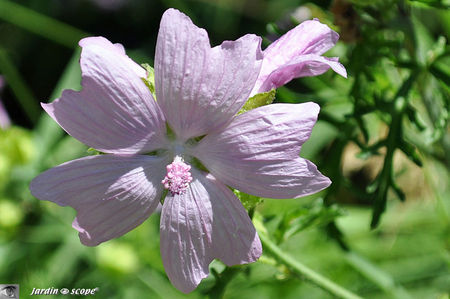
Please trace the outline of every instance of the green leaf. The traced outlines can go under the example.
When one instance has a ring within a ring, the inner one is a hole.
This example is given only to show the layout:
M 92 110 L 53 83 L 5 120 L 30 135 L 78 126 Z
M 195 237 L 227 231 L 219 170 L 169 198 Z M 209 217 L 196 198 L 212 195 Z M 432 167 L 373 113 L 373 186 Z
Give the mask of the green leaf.
M 446 68 L 440 64 L 433 64 L 430 68 L 429 70 L 434 76 L 435 77 L 440 80 L 446 85 L 450 85 L 450 75 L 449 70 L 450 69 Z
M 275 98 L 276 94 L 276 89 L 273 89 L 267 92 L 257 94 L 247 100 L 247 101 L 242 108 L 238 113 L 238 115 L 246 112 L 259 107 L 271 104 Z
M 449 54 L 449 49 L 447 45 L 446 47 L 447 41 L 447 39 L 443 36 L 439 36 L 435 42 L 432 46 L 432 47 L 428 54 L 428 63 L 430 64 L 434 63 L 437 59 L 443 58 Z
M 404 192 L 401 189 L 392 178 L 391 183 L 391 187 L 399 199 L 400 201 L 404 202 L 406 200 L 406 196 Z
M 409 0 L 410 3 L 419 7 L 434 8 L 449 9 L 450 7 L 450 1 L 446 0 Z
M 359 152 L 356 156 L 357 158 L 364 159 L 364 160 L 376 155 L 380 155 L 379 150 L 381 147 L 386 146 L 386 141 L 387 140 L 383 139 L 374 144 L 370 146 L 361 148 L 361 152 Z
M 411 19 L 413 25 L 415 42 L 416 58 L 420 65 L 425 66 L 428 59 L 427 55 L 428 51 L 430 51 L 434 41 L 427 27 L 424 25 L 422 20 L 417 16 L 413 15 Z
M 361 116 L 363 115 L 360 115 L 355 117 L 357 123 L 364 138 L 364 141 L 367 142 L 369 141 L 369 131 L 364 122 Z
M 410 143 L 404 140 L 402 140 L 399 147 L 406 155 L 409 159 L 417 165 L 417 166 L 422 167 L 423 163 L 422 164 L 422 160 L 416 150 L 416 147 Z
M 405 111 L 407 116 L 410 121 L 419 131 L 423 131 L 426 129 L 426 125 L 422 119 L 421 119 L 419 114 L 415 109 L 413 106 L 409 105 L 406 109 Z
M 344 215 L 344 211 L 340 209 L 335 205 L 328 206 L 324 204 L 322 198 L 319 198 L 309 206 L 293 211 L 287 214 L 284 218 L 284 224 L 286 229 L 283 234 L 283 241 L 287 240 L 293 235 L 310 227 L 315 226 L 324 226 L 331 222 L 338 217 Z
M 360 273 L 370 281 L 376 285 L 381 289 L 392 296 L 391 298 L 411 298 L 407 292 L 402 286 L 397 284 L 392 276 L 377 265 L 359 254 L 354 252 L 347 252 L 344 256 L 346 261 L 356 270 Z

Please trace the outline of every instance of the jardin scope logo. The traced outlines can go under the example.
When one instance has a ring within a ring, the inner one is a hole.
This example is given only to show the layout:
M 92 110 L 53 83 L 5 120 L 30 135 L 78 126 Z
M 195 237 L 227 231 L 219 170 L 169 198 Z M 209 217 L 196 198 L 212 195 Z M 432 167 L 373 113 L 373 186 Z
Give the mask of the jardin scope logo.
M 66 288 L 62 288 L 58 289 L 58 288 L 51 287 L 49 288 L 43 289 L 37 288 L 33 288 L 33 289 L 30 294 L 31 296 L 36 295 L 56 295 L 60 294 L 63 295 L 82 296 L 86 296 L 95 295 L 96 293 L 99 289 L 98 287 L 94 288 L 74 288 L 70 289 Z M 3 297 L 0 297 L 0 299 L 3 299 Z

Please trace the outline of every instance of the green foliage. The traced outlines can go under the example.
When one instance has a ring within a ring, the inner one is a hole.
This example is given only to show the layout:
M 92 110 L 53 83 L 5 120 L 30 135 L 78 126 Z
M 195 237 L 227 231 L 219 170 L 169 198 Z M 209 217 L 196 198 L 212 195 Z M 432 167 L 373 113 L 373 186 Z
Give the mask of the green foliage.
M 338 133 L 326 151 L 328 158 L 323 165 L 327 170 L 326 174 L 332 179 L 333 185 L 325 197 L 325 202 L 337 201 L 336 191 L 345 189 L 358 196 L 361 200 L 372 204 L 373 212 L 371 228 L 377 227 L 385 208 L 391 189 L 401 201 L 408 197 L 397 182 L 396 159 L 400 151 L 414 163 L 419 166 L 423 166 L 423 155 L 430 155 L 450 166 L 448 143 L 449 78 L 448 59 L 448 46 L 446 38 L 439 34 L 434 38 L 424 23 L 424 18 L 432 18 L 437 12 L 433 10 L 424 10 L 410 7 L 399 1 L 361 2 L 357 1 L 348 6 L 347 17 L 353 16 L 354 20 L 344 20 L 356 23 L 358 30 L 347 39 L 352 39 L 346 50 L 348 63 L 344 62 L 350 75 L 350 80 L 337 79 L 331 84 L 324 84 L 330 77 L 315 77 L 303 79 L 311 94 L 281 92 L 280 101 L 296 102 L 293 97 L 316 97 L 322 104 L 320 120 L 325 121 L 336 128 Z M 358 186 L 341 173 L 343 157 L 349 144 L 355 144 L 360 148 L 359 158 L 368 159 L 378 156 L 383 158 L 382 166 L 377 176 L 363 186 Z M 345 114 L 333 110 L 338 101 L 349 105 Z M 387 127 L 387 135 L 383 136 L 370 129 L 374 125 Z M 344 22 L 341 30 L 351 30 Z M 441 1 L 421 1 L 436 4 Z M 336 15 L 337 20 L 344 16 Z
M 0 129 L 0 149 L 1 147 L 0 156 L 0 199 L 2 195 L 2 191 L 7 187 L 7 184 L 10 179 L 13 169 L 18 166 L 25 165 L 33 159 L 34 153 L 34 147 L 30 132 L 21 128 L 13 126 L 5 130 Z
M 408 0 L 410 1 L 412 5 L 419 5 L 425 7 L 433 7 L 445 9 L 449 9 L 450 7 L 450 1 L 446 0 Z
M 23 165 L 29 162 L 33 157 L 34 147 L 32 141 L 30 132 L 22 128 L 18 127 L 11 127 L 5 130 L 0 129 L 0 148 L 2 148 L 0 155 L 9 160 L 9 163 L 14 165 L 19 164 Z

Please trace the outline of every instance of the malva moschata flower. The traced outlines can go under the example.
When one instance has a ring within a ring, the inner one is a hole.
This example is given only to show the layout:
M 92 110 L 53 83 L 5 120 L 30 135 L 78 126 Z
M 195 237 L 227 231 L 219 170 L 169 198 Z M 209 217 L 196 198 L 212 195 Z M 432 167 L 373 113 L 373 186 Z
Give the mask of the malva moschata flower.
M 309 137 L 320 108 L 316 103 L 267 105 L 236 115 L 252 93 L 266 91 L 285 83 L 294 77 L 319 74 L 331 67 L 344 75 L 346 70 L 334 59 L 319 56 L 336 43 L 338 35 L 316 20 L 300 25 L 262 52 L 260 37 L 250 34 L 211 48 L 206 31 L 195 26 L 187 16 L 170 8 L 163 15 L 158 36 L 154 70 L 156 100 L 142 79 L 147 77 L 146 71 L 128 57 L 120 44 L 113 44 L 101 36 L 81 39 L 82 88 L 80 92 L 67 90 L 53 103 L 42 105 L 45 110 L 68 134 L 104 154 L 90 156 L 67 162 L 44 172 L 31 182 L 30 189 L 35 197 L 75 208 L 78 213 L 72 225 L 78 231 L 82 244 L 94 246 L 127 233 L 147 219 L 156 208 L 164 195 L 160 226 L 160 251 L 168 277 L 174 286 L 184 292 L 191 292 L 209 272 L 209 264 L 216 257 L 229 266 L 253 262 L 260 257 L 262 250 L 258 235 L 245 209 L 229 187 L 261 197 L 278 198 L 295 198 L 321 191 L 330 184 L 330 180 L 319 172 L 314 164 L 298 156 L 301 146 Z

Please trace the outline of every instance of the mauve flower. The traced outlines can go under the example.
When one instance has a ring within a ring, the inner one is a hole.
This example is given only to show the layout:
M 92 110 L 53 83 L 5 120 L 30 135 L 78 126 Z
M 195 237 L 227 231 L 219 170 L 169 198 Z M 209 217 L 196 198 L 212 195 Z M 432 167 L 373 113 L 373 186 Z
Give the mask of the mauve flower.
M 160 229 L 161 256 L 168 276 L 173 285 L 183 292 L 191 292 L 209 272 L 208 266 L 215 257 L 230 265 L 249 263 L 258 259 L 262 252 L 260 240 L 245 209 L 229 187 L 257 196 L 275 198 L 294 198 L 314 193 L 327 187 L 331 181 L 318 171 L 315 165 L 299 156 L 301 146 L 309 137 L 320 108 L 315 103 L 293 104 L 277 104 L 261 107 L 236 116 L 255 86 L 264 59 L 260 48 L 261 38 L 254 35 L 246 35 L 235 41 L 227 41 L 211 49 L 206 31 L 195 26 L 188 17 L 176 10 L 170 9 L 163 14 L 157 41 L 155 63 L 155 85 L 156 101 L 142 79 L 146 77 L 146 71 L 126 56 L 123 47 L 100 37 L 85 38 L 79 42 L 81 47 L 82 91 L 65 90 L 61 97 L 50 104 L 41 104 L 47 113 L 68 133 L 82 142 L 104 153 L 67 162 L 43 173 L 31 181 L 31 193 L 39 199 L 52 201 L 62 206 L 70 205 L 78 211 L 73 224 L 83 244 L 93 246 L 122 235 L 139 225 L 151 215 L 166 192 L 162 209 Z
M 11 124 L 10 119 L 7 112 L 2 103 L 1 98 L 0 99 L 0 129 L 7 129 L 10 125 Z M 1 92 L 4 86 L 4 79 L 1 75 L 0 77 L 0 92 Z

